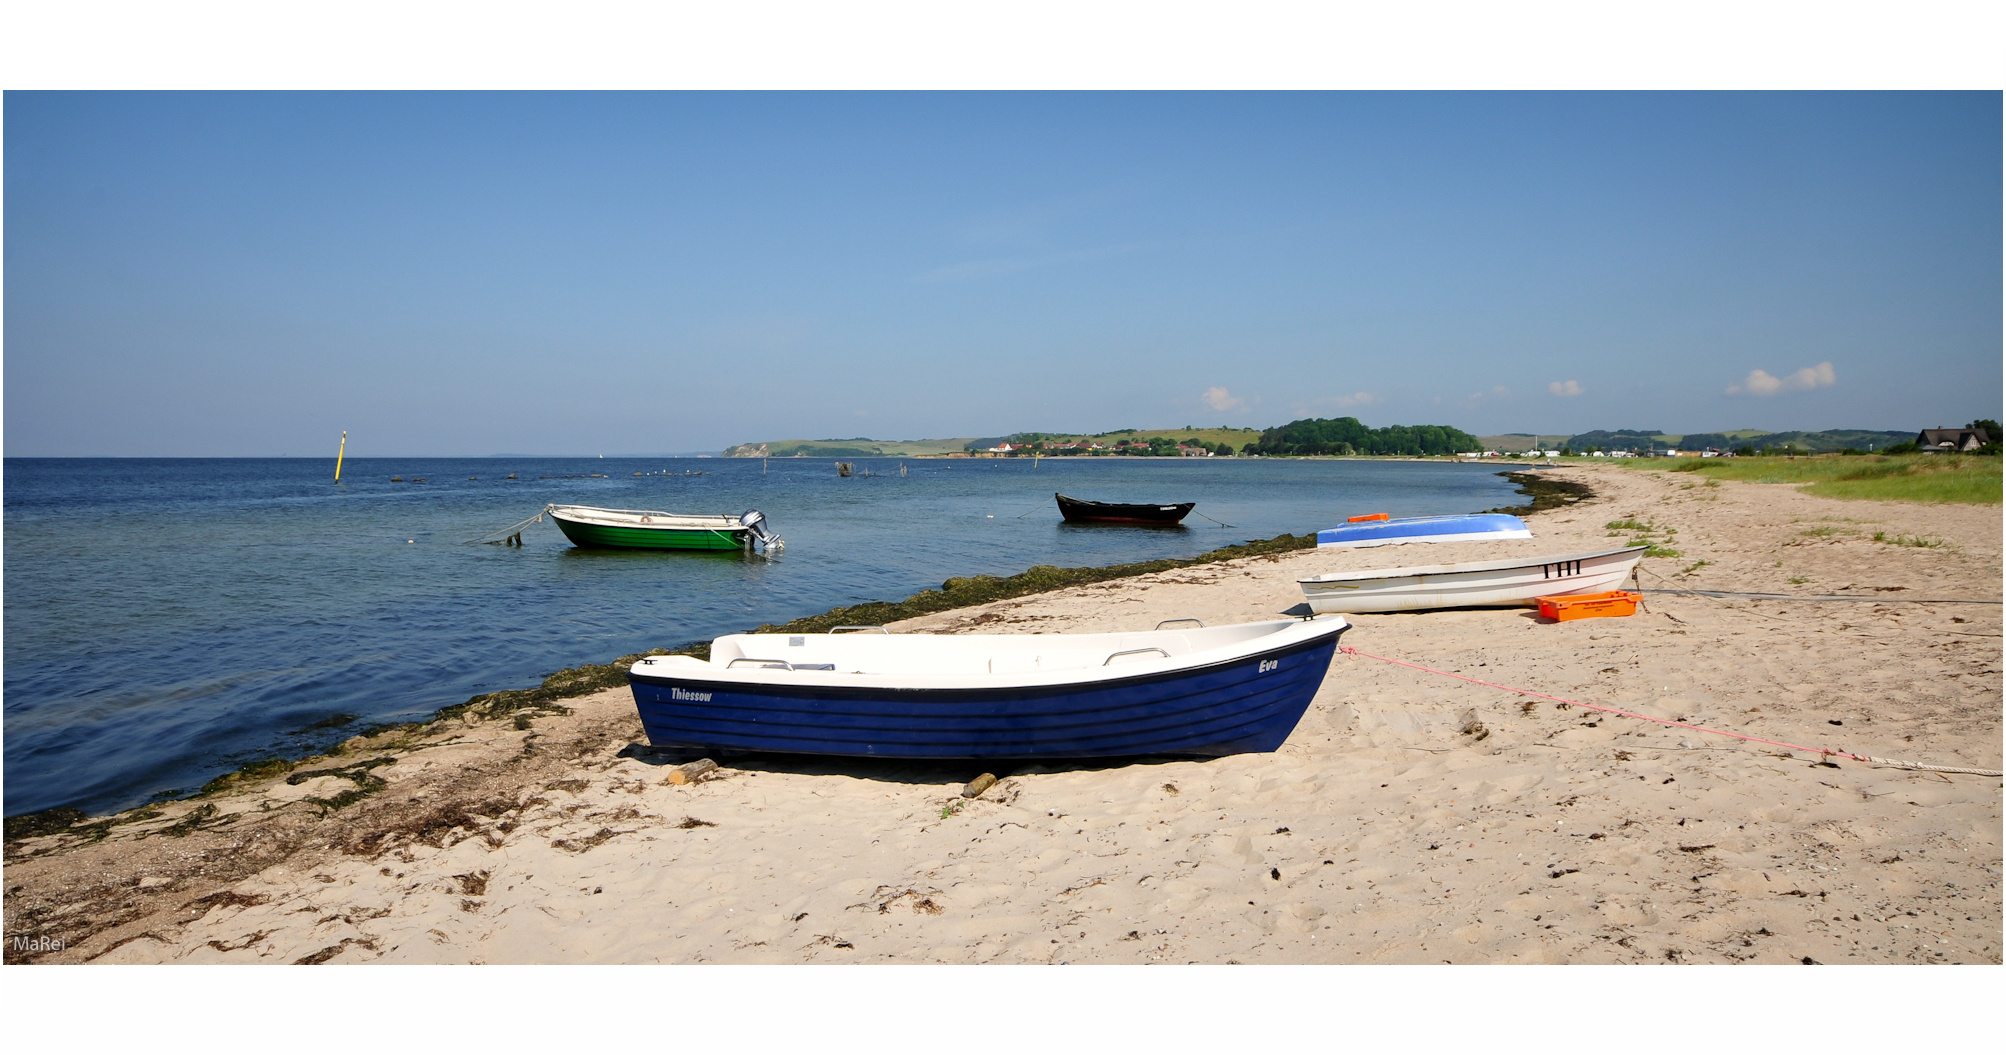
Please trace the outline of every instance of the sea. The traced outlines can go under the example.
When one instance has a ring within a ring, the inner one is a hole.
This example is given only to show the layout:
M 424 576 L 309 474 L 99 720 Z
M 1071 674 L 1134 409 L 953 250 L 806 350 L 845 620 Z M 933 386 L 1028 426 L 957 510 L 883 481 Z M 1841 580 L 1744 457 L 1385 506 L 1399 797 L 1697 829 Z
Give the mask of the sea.
M 1017 573 L 1033 565 L 1094 566 L 1193 555 L 1242 541 L 1313 532 L 1359 514 L 1421 515 L 1480 511 L 1523 501 L 1500 473 L 1515 466 L 1411 461 L 1148 458 L 856 459 L 847 479 L 829 458 L 348 458 L 336 483 L 332 459 L 4 459 L 4 814 L 11 816 L 65 805 L 100 814 L 186 793 L 252 760 L 315 754 L 373 724 L 417 720 L 483 692 L 533 686 L 555 670 L 743 631 L 869 600 L 897 601 L 955 575 Z M 694 513 L 762 512 L 786 546 L 777 554 L 588 551 L 572 546 L 547 518 L 522 530 L 520 547 L 473 541 L 532 516 L 550 503 Z M 1179 528 L 1065 525 L 1053 493 L 1100 501 L 1198 504 Z

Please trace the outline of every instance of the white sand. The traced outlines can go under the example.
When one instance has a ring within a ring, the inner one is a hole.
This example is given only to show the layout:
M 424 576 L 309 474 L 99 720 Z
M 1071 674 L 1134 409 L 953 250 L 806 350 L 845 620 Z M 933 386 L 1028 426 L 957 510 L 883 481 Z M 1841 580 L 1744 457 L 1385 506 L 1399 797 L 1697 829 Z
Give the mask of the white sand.
M 338 775 L 233 794 L 190 835 L 138 837 L 187 815 L 187 803 L 86 847 L 36 839 L 9 849 L 7 932 L 69 935 L 50 959 L 110 962 L 1081 962 L 2001 962 L 2001 780 L 1933 775 L 1838 761 L 1535 701 L 1357 657 L 1340 656 L 1294 736 L 1274 755 L 1015 773 L 975 802 L 956 794 L 976 768 L 768 762 L 685 788 L 667 784 L 665 764 L 629 747 L 641 734 L 625 689 L 577 701 L 573 716 L 539 719 L 532 735 L 500 722 L 436 730 L 419 749 L 356 753 L 314 767 L 387 756 L 386 789 L 325 819 L 300 799 L 356 786 Z M 2000 767 L 2000 606 L 1898 604 L 1894 598 L 2001 596 L 1999 508 L 1836 502 L 1773 485 L 1698 483 L 1682 475 L 1596 465 L 1558 470 L 1597 489 L 1596 499 L 1533 518 L 1534 541 L 1291 554 L 1176 571 L 940 614 L 894 630 L 1126 630 L 1185 615 L 1216 623 L 1268 618 L 1302 601 L 1294 579 L 1321 572 L 1617 545 L 1602 525 L 1628 517 L 1675 529 L 1680 558 L 1646 559 L 1644 584 L 1888 599 L 1850 604 L 1717 600 L 1653 593 L 1639 616 L 1545 625 L 1523 610 L 1355 616 L 1344 645 L 1486 680 L 1810 746 L 1962 766 Z M 1944 540 L 1937 548 L 1873 542 L 1874 530 Z

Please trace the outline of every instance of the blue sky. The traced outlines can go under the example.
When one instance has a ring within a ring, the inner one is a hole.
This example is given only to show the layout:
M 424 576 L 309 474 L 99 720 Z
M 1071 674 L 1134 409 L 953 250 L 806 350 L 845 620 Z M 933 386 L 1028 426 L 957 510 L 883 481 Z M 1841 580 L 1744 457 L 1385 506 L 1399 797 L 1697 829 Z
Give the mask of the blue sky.
M 623 453 L 711 450 L 758 438 L 993 436 L 1014 431 L 1276 424 L 1307 415 L 1506 431 L 1917 428 L 2001 412 L 2001 103 L 1999 94 L 160 94 L 8 92 L 5 98 L 5 442 L 8 455 L 325 455 L 346 428 L 352 454 Z

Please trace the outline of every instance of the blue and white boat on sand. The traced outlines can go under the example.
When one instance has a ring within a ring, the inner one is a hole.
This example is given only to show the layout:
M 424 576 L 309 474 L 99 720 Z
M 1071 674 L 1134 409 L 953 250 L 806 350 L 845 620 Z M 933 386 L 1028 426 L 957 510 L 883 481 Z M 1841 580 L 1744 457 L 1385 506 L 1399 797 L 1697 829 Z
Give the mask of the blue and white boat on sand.
M 1150 632 L 1022 635 L 869 633 L 728 635 L 714 640 L 708 662 L 685 656 L 647 657 L 631 666 L 629 678 L 641 720 L 653 746 L 716 753 L 784 753 L 900 759 L 1078 759 L 1173 755 L 1215 755 L 1274 751 L 1286 740 L 1320 687 L 1347 621 L 1335 616 L 1209 627 L 1175 619 Z
M 1433 543 L 1527 539 L 1533 536 L 1522 519 L 1508 514 L 1484 513 L 1388 519 L 1357 518 L 1350 522 L 1317 532 L 1318 548 L 1360 548 L 1411 543 Z

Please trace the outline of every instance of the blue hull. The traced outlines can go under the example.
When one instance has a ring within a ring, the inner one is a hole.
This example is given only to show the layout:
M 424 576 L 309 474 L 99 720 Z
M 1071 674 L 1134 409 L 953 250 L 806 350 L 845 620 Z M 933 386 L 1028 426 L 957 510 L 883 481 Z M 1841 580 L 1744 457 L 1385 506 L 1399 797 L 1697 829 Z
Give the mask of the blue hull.
M 895 690 L 756 686 L 697 678 L 629 675 L 637 706 L 651 745 L 723 753 L 782 753 L 905 759 L 990 759 L 1115 758 L 1160 755 L 1216 755 L 1274 751 L 1287 739 L 1319 689 L 1345 625 L 1323 637 L 1220 664 L 1091 684 L 986 690 Z

